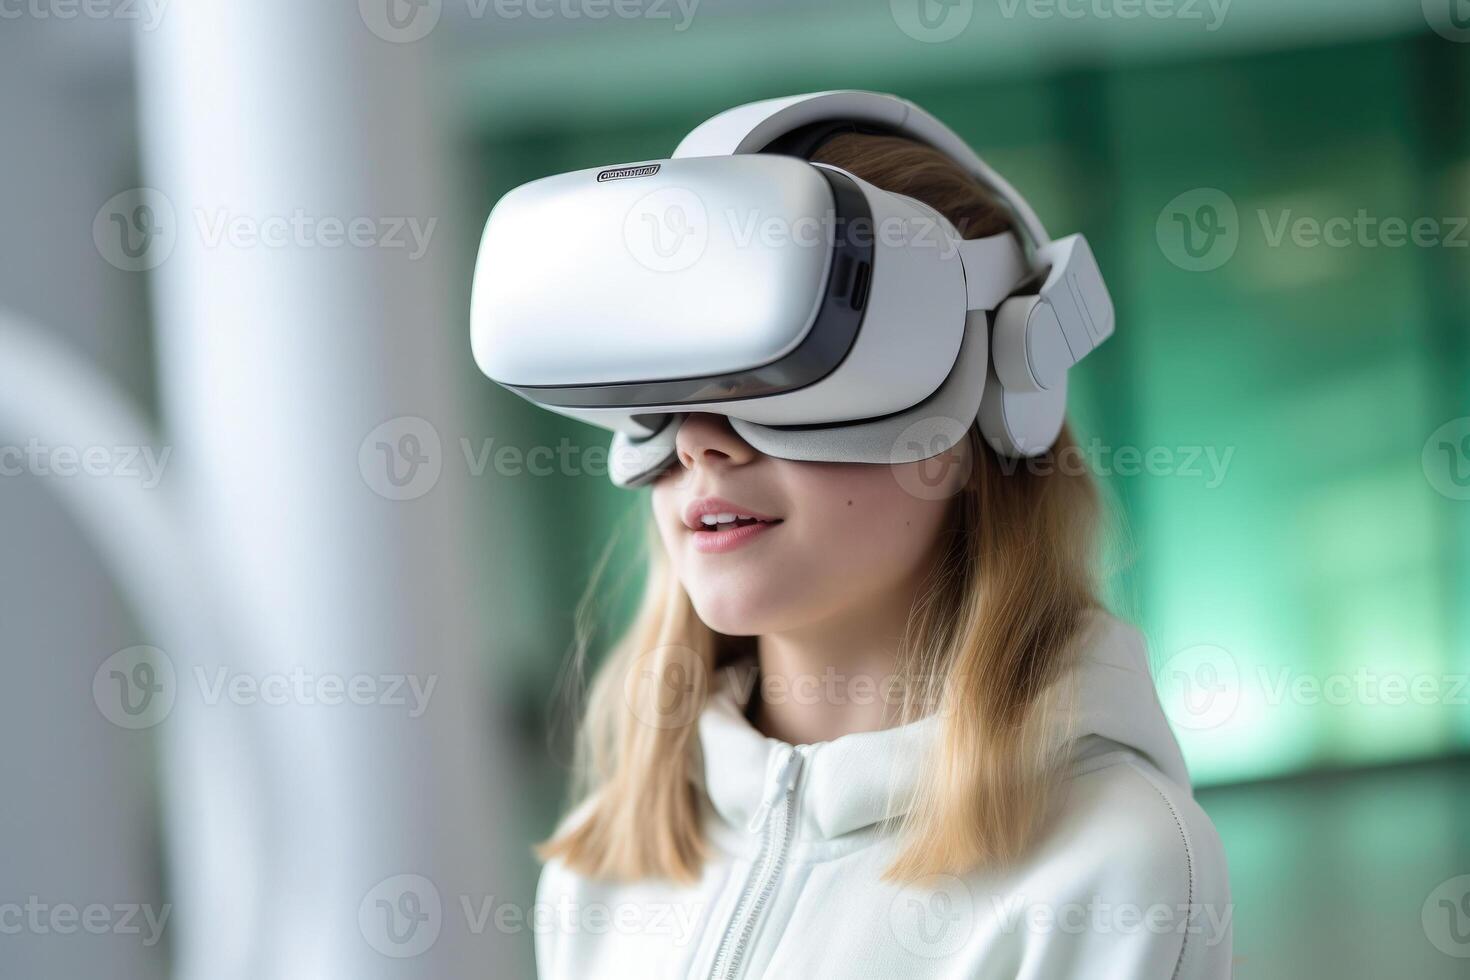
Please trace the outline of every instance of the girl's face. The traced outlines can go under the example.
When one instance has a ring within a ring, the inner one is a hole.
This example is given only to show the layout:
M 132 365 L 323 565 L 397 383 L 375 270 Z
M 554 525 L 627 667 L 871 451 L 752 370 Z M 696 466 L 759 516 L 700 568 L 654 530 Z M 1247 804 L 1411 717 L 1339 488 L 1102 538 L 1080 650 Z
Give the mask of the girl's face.
M 653 484 L 652 499 L 657 526 L 674 570 L 704 623 L 718 632 L 737 636 L 797 631 L 812 626 L 909 601 L 931 557 L 954 493 L 962 486 L 971 466 L 967 439 L 939 457 L 910 464 L 821 463 L 789 461 L 761 454 L 735 433 L 724 416 L 700 413 L 688 415 L 676 435 L 677 461 Z M 761 518 L 708 529 L 704 514 Z

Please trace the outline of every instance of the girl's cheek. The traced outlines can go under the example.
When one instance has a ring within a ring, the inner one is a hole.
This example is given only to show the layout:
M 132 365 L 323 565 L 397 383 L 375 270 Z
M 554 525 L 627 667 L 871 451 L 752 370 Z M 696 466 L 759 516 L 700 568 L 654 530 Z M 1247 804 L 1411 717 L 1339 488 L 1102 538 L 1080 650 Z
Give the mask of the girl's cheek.
M 908 530 L 921 529 L 922 503 L 904 492 L 888 466 L 852 464 L 842 464 L 839 468 L 803 482 L 805 486 L 795 488 L 795 496 L 803 501 L 803 522 L 811 533 L 838 553 L 859 553 L 891 545 L 895 537 Z

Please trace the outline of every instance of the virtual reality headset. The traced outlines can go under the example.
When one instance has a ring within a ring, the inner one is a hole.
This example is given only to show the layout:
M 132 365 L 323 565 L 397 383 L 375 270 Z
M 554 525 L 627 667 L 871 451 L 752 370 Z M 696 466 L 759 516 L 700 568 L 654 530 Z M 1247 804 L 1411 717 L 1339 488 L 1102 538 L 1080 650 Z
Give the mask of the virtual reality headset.
M 765 101 L 730 109 L 701 124 L 681 142 L 672 157 L 583 170 L 535 180 L 506 193 L 489 215 L 476 264 L 471 305 L 471 341 L 477 365 L 492 380 L 545 408 L 613 431 L 610 476 L 619 487 L 647 484 L 675 460 L 677 427 L 692 412 L 720 413 L 755 450 L 788 460 L 895 464 L 927 459 L 951 448 L 977 419 L 988 444 L 1002 456 L 1031 457 L 1050 449 L 1064 420 L 1068 369 L 1113 332 L 1113 306 L 1095 259 L 1081 234 L 1052 241 L 1028 204 L 951 130 L 913 104 L 890 95 L 844 90 Z M 850 131 L 903 136 L 942 151 L 973 176 L 1011 217 L 1014 232 L 966 240 L 946 218 L 919 200 L 882 190 L 839 168 L 809 161 L 827 138 Z

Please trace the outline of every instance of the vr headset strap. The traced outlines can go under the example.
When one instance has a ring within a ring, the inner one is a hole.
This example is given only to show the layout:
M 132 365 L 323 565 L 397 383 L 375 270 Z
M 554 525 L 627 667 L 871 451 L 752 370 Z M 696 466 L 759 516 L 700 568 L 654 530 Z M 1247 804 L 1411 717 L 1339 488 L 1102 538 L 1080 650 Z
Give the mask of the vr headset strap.
M 964 269 L 966 283 L 968 311 L 994 310 L 1032 275 L 1026 262 L 1021 245 L 1013 234 L 1007 232 L 977 239 L 956 240 L 955 245 Z

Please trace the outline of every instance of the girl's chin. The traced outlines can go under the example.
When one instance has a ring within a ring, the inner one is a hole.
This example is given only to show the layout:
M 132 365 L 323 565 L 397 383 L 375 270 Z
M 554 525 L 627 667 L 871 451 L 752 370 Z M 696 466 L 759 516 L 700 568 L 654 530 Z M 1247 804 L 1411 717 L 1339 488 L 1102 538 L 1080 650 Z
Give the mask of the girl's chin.
M 706 591 L 694 589 L 690 592 L 696 612 L 701 620 L 712 630 L 728 635 L 756 635 L 777 631 L 778 624 L 789 619 L 792 611 L 784 604 L 779 604 L 761 588 L 758 593 L 742 595 L 729 589 L 712 589 Z

